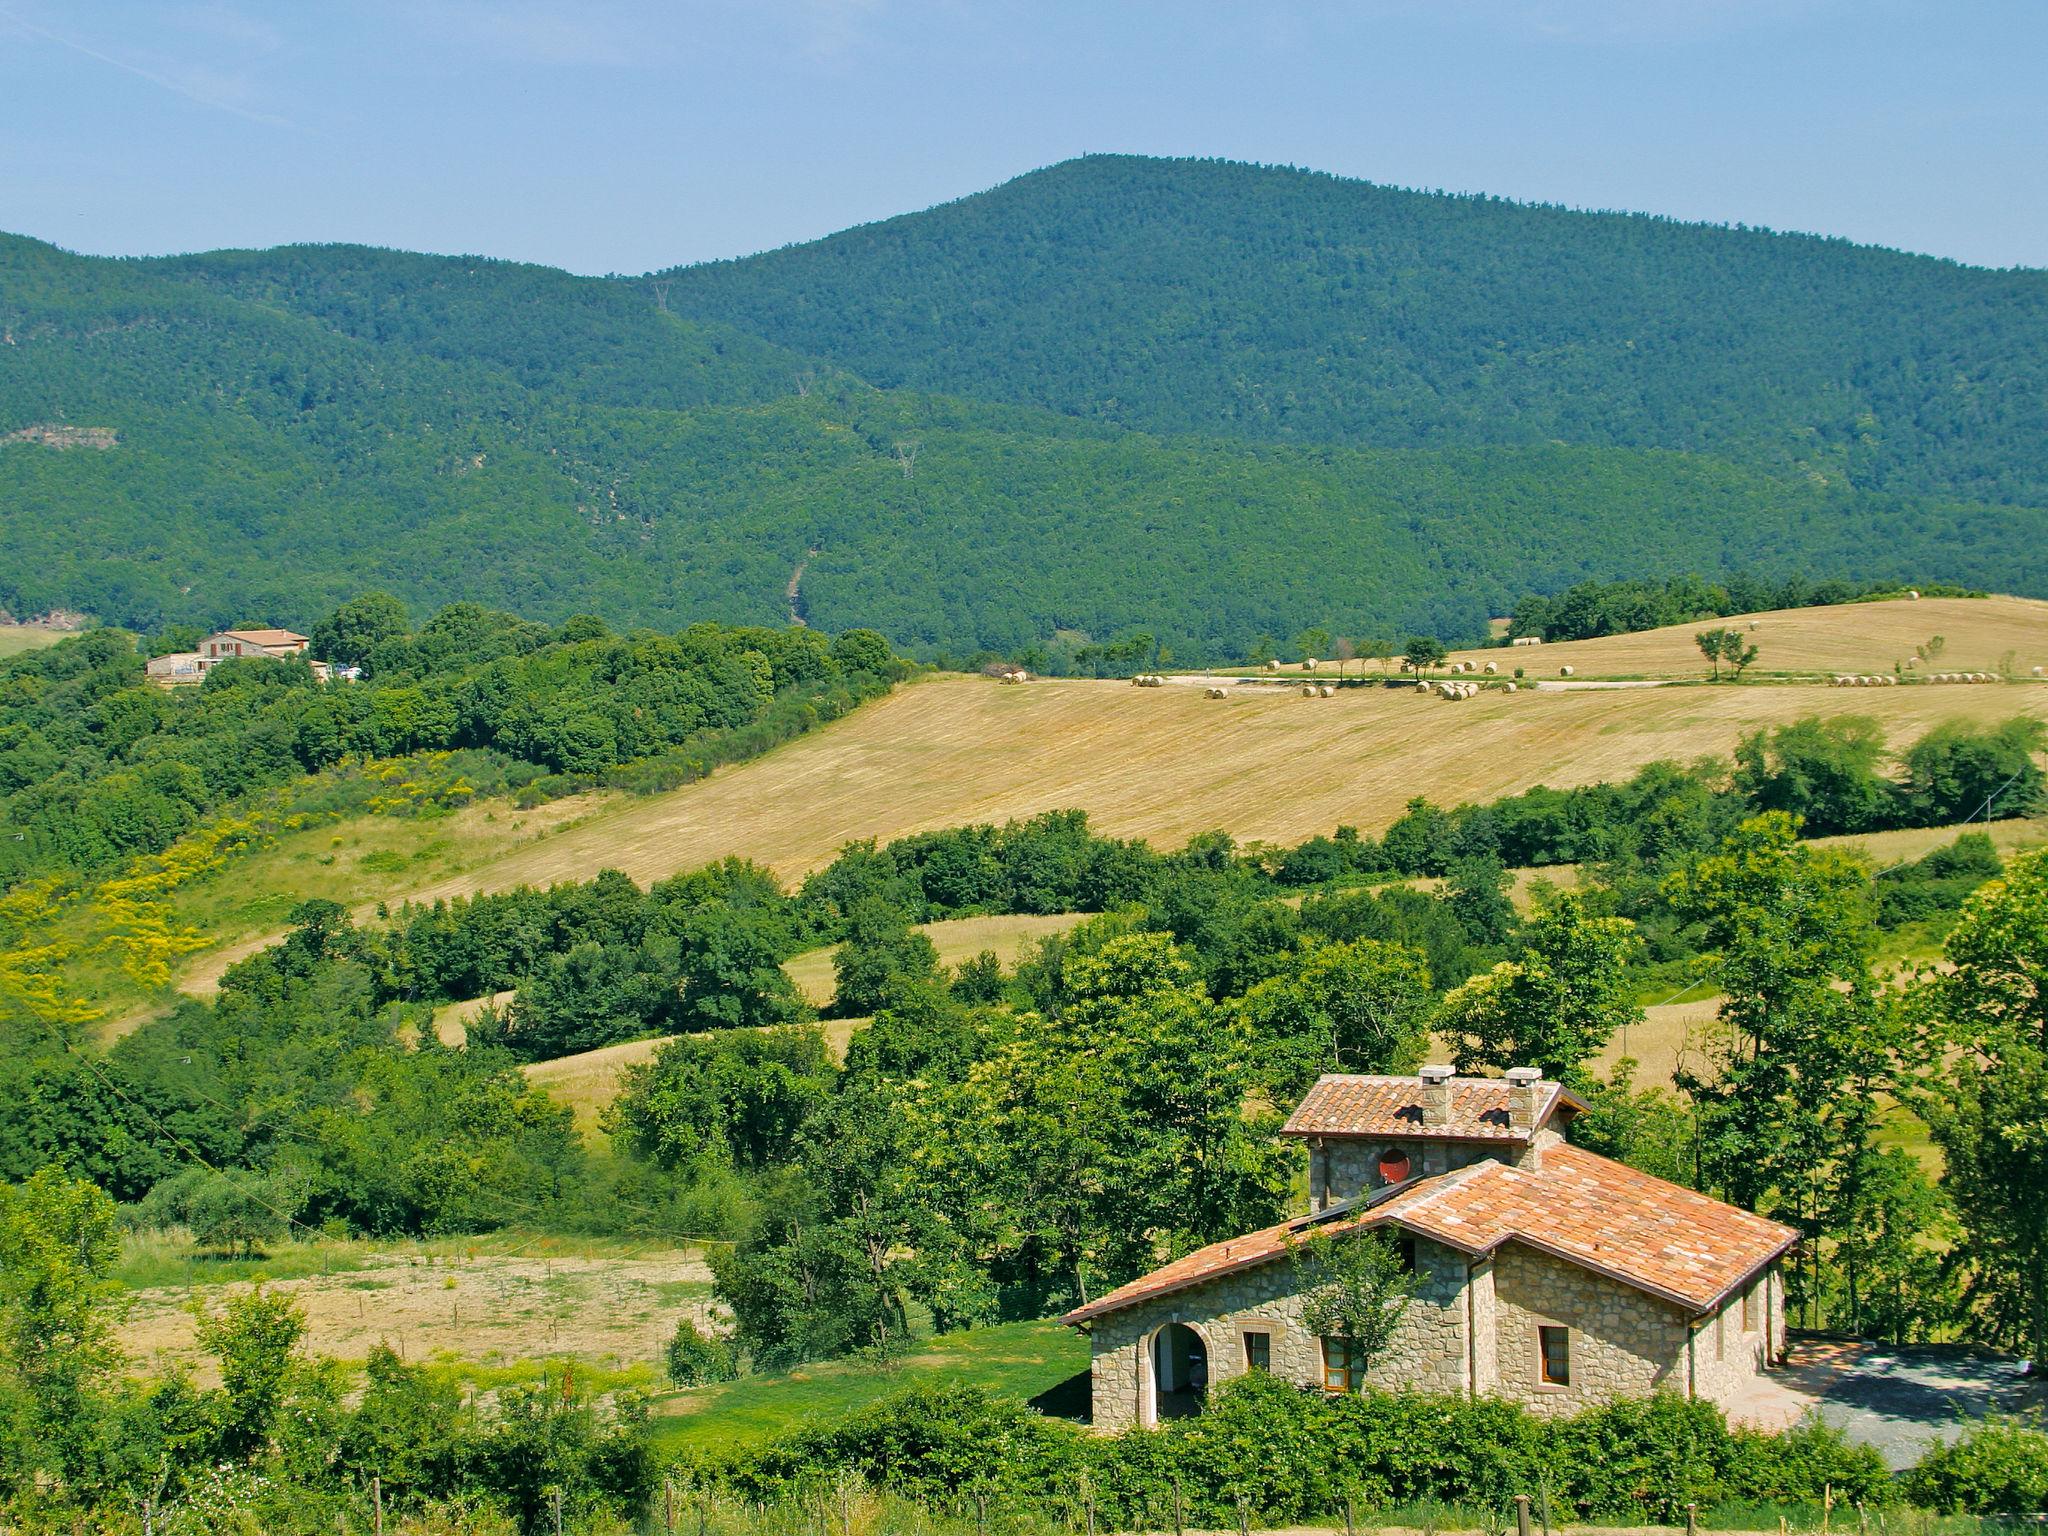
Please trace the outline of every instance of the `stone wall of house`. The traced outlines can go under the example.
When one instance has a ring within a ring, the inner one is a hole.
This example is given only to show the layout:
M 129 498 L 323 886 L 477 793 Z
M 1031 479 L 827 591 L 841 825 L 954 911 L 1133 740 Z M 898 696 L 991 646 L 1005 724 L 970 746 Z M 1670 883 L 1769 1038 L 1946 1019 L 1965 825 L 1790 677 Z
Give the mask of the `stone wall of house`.
M 1409 1156 L 1412 1175 L 1434 1175 L 1489 1158 L 1503 1159 L 1513 1148 L 1484 1143 L 1455 1143 L 1439 1141 L 1359 1140 L 1328 1138 L 1311 1153 L 1312 1209 L 1364 1195 L 1388 1182 L 1379 1174 L 1379 1162 L 1387 1153 L 1399 1151 Z
M 1570 1414 L 1624 1395 L 1644 1395 L 1663 1385 L 1684 1391 L 1686 1320 L 1680 1310 L 1643 1292 L 1512 1241 L 1496 1252 L 1494 1276 L 1499 1393 L 1544 1414 Z M 1539 1326 L 1566 1326 L 1570 1343 L 1570 1384 L 1564 1388 L 1542 1383 L 1538 1366 Z
M 1693 1344 L 1695 1394 L 1727 1405 L 1732 1402 L 1765 1371 L 1776 1354 L 1770 1339 L 1782 1329 L 1781 1298 L 1775 1293 L 1780 1283 L 1775 1267 L 1729 1297 L 1719 1312 L 1699 1321 Z
M 1285 1258 L 1098 1318 L 1091 1326 L 1093 1426 L 1112 1433 L 1152 1422 L 1152 1339 L 1159 1329 L 1173 1322 L 1190 1327 L 1202 1340 L 1212 1387 L 1246 1372 L 1244 1333 L 1254 1330 L 1269 1333 L 1271 1373 L 1298 1386 L 1320 1387 L 1324 1378 L 1320 1340 L 1303 1326 L 1294 1266 Z M 1392 1344 L 1371 1366 L 1368 1379 L 1377 1386 L 1459 1394 L 1469 1388 L 1465 1257 L 1452 1249 L 1418 1239 L 1416 1285 Z

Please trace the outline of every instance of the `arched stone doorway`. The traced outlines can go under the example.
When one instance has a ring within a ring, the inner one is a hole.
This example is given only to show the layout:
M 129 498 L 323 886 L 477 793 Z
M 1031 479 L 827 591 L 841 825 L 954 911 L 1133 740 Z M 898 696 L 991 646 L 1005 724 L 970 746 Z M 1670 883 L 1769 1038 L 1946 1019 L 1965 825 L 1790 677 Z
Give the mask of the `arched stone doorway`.
M 1181 1323 L 1168 1323 L 1154 1334 L 1151 1345 L 1151 1375 L 1153 1391 L 1152 1418 L 1154 1424 L 1193 1415 L 1201 1410 L 1209 1379 L 1208 1352 L 1203 1339 L 1193 1328 Z

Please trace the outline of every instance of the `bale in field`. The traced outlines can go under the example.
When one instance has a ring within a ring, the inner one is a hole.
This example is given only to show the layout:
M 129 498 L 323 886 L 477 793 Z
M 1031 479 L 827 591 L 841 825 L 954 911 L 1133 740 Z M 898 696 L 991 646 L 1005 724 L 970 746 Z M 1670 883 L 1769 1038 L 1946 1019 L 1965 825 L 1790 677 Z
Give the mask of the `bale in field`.
M 1268 672 L 1276 672 L 1280 670 L 1280 663 L 1275 659 L 1268 659 L 1264 664 L 1264 669 Z
M 1313 671 L 1317 670 L 1319 664 L 1317 659 L 1312 657 L 1308 657 L 1303 660 L 1302 666 L 1304 671 Z
M 1334 696 L 1335 688 L 1330 685 L 1323 685 L 1319 690 L 1319 696 L 1327 698 Z
M 1211 687 L 1207 689 L 1207 697 L 1211 699 L 1222 699 L 1226 697 L 1226 693 L 1224 689 L 1220 687 Z
M 1503 684 L 1503 691 L 1511 694 L 1518 692 L 1518 685 L 1514 682 L 1510 681 Z
M 1565 665 L 1560 667 L 1559 674 L 1562 677 L 1570 677 L 1575 675 L 1575 669 L 1570 665 Z
M 1311 684 L 1304 684 L 1300 689 L 1302 697 L 1312 698 L 1317 696 L 1317 691 L 1315 686 Z
M 2031 676 L 2041 678 L 2048 675 L 2048 667 L 2038 666 L 2032 668 Z
M 1909 590 L 1907 594 L 1908 599 L 1915 601 L 1919 600 L 1921 595 L 1918 590 Z
M 1498 673 L 1498 667 L 1496 663 L 1490 661 L 1485 664 L 1483 671 L 1490 676 Z

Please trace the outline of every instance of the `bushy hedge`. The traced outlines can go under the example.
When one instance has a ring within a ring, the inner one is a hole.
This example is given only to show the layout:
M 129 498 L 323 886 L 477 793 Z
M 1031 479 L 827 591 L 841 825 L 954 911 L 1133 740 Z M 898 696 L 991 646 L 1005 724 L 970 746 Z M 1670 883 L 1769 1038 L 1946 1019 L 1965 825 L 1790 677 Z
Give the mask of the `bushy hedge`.
M 1978 1424 L 1952 1443 L 1936 1446 L 1905 1477 L 1905 1493 L 1914 1502 L 1945 1513 L 1988 1514 L 2028 1514 L 2048 1511 L 2048 1434 L 2009 1420 L 1992 1420 Z
M 1663 1394 L 1547 1421 L 1509 1402 L 1407 1393 L 1326 1396 L 1255 1374 L 1219 1388 L 1204 1414 L 1155 1429 L 1101 1438 L 961 1385 L 913 1390 L 832 1426 L 803 1430 L 709 1473 L 756 1497 L 771 1497 L 816 1477 L 854 1471 L 879 1488 L 939 1502 L 976 1491 L 1023 1501 L 1074 1501 L 1085 1483 L 1099 1522 L 1110 1528 L 1159 1529 L 1171 1523 L 1176 1489 L 1187 1524 L 1220 1528 L 1237 1522 L 1240 1498 L 1262 1524 L 1283 1525 L 1324 1519 L 1349 1496 L 1363 1509 L 1433 1500 L 1500 1510 L 1517 1494 L 1546 1495 L 1556 1518 L 1677 1521 L 1688 1501 L 1706 1507 L 1728 1500 L 1818 1501 L 1828 1488 L 1838 1500 L 1890 1503 L 1895 1488 L 1878 1454 L 1819 1424 L 1777 1434 L 1730 1428 L 1715 1405 Z

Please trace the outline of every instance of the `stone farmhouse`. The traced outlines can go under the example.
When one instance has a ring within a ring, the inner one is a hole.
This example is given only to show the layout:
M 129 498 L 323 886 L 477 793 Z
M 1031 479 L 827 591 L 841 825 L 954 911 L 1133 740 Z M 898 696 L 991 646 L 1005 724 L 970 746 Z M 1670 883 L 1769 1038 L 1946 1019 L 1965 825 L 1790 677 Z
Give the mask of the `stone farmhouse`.
M 304 657 L 311 643 L 308 637 L 281 627 L 219 631 L 204 638 L 195 652 L 167 654 L 150 660 L 145 670 L 150 681 L 169 687 L 200 682 L 212 667 L 227 659 L 266 657 L 288 659 Z M 311 661 L 311 667 L 322 682 L 328 680 L 330 669 L 325 662 Z
M 1309 1214 L 1198 1250 L 1072 1311 L 1062 1320 L 1090 1333 L 1093 1425 L 1111 1432 L 1197 1412 L 1206 1386 L 1258 1369 L 1305 1388 L 1347 1393 L 1367 1386 L 1508 1398 L 1542 1414 L 1567 1414 L 1627 1395 L 1671 1389 L 1737 1410 L 1785 1350 L 1784 1298 L 1778 1263 L 1799 1238 L 1795 1230 L 1568 1144 L 1562 1131 L 1585 1102 L 1533 1068 L 1515 1068 L 1503 1079 L 1455 1077 L 1450 1067 L 1427 1066 L 1416 1076 L 1325 1075 L 1285 1122 L 1284 1134 L 1303 1139 L 1311 1157 Z M 1414 1287 L 1390 1346 L 1364 1370 L 1345 1340 L 1316 1337 L 1305 1328 L 1293 1246 L 1318 1227 L 1336 1235 L 1380 1228 L 1393 1237 Z

